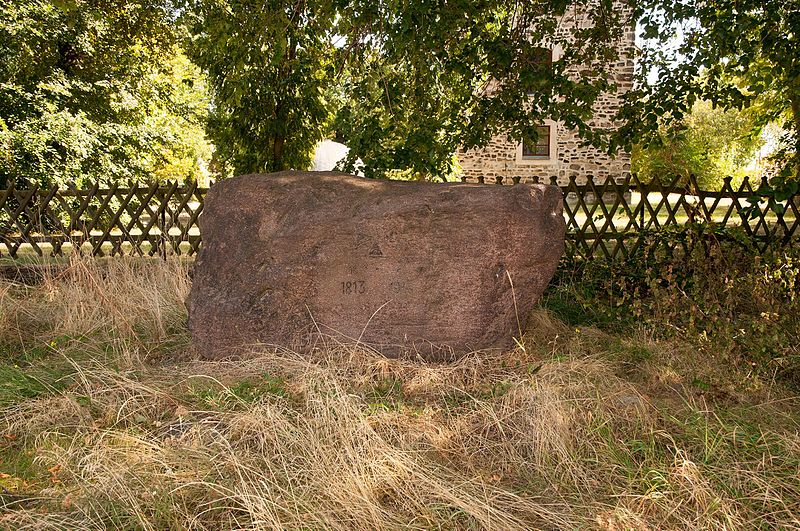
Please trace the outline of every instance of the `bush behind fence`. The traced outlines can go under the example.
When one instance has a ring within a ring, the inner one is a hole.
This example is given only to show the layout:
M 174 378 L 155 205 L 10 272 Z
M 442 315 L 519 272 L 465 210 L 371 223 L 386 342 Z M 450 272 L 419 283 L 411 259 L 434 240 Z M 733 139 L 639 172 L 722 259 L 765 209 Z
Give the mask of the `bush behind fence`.
M 767 204 L 757 201 L 765 182 L 755 189 L 747 179 L 737 188 L 727 178 L 719 191 L 703 190 L 692 176 L 683 184 L 678 177 L 644 183 L 633 174 L 622 182 L 609 178 L 597 183 L 593 178 L 579 184 L 575 176 L 560 187 L 564 197 L 564 214 L 567 225 L 567 254 L 579 258 L 625 259 L 647 250 L 652 253 L 654 245 L 669 255 L 692 252 L 698 245 L 707 246 L 708 238 L 688 237 L 690 233 L 713 237 L 733 227 L 758 250 L 794 242 L 798 234 L 800 195 L 795 195 L 784 202 Z M 17 190 L 12 186 L 0 192 L 0 256 L 14 258 L 26 256 L 61 256 L 73 252 L 103 256 L 136 255 L 195 255 L 201 244 L 201 235 L 197 224 L 207 190 L 193 183 L 183 186 L 173 183 L 115 185 L 101 189 L 98 184 L 80 189 L 73 186 Z M 516 185 L 520 178 L 493 178 L 491 184 L 478 177 L 479 185 Z

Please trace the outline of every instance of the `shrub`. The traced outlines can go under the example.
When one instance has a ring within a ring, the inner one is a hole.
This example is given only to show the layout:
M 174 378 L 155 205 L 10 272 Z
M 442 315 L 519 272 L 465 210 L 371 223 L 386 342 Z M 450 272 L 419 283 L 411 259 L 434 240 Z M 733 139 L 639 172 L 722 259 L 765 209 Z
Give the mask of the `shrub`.
M 545 305 L 570 324 L 592 324 L 612 330 L 643 323 L 658 337 L 680 337 L 692 340 L 699 347 L 728 357 L 731 362 L 749 364 L 754 371 L 800 384 L 800 359 L 796 339 L 800 323 L 800 252 L 799 246 L 771 247 L 762 253 L 737 229 L 705 232 L 693 228 L 677 231 L 654 234 L 636 256 L 613 262 L 598 261 L 582 262 L 573 258 L 565 260 L 555 280 L 555 287 L 545 300 Z M 693 251 L 668 253 L 663 249 L 677 241 L 688 242 Z

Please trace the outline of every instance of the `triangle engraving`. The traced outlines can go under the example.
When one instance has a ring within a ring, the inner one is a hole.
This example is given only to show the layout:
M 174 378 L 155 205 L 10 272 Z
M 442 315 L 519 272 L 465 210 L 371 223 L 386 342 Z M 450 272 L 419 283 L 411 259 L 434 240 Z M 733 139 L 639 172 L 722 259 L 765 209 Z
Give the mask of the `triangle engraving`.
M 370 258 L 371 257 L 382 257 L 384 256 L 381 249 L 377 243 L 375 243 L 372 247 L 369 253 Z

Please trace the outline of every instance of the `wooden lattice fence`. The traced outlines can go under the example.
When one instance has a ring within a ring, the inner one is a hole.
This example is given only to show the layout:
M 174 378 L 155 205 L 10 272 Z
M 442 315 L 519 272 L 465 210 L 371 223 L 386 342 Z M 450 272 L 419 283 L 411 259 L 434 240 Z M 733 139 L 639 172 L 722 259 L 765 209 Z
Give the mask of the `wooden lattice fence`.
M 800 197 L 796 195 L 776 208 L 755 208 L 748 200 L 757 195 L 757 191 L 747 179 L 738 187 L 733 187 L 731 179 L 726 179 L 721 189 L 716 191 L 703 190 L 693 178 L 681 186 L 678 178 L 643 183 L 634 175 L 621 182 L 610 179 L 598 183 L 592 179 L 580 184 L 574 177 L 561 189 L 564 196 L 564 212 L 568 230 L 568 252 L 583 258 L 629 258 L 655 242 L 667 253 L 690 252 L 697 244 L 706 245 L 704 238 L 688 237 L 690 233 L 712 235 L 734 226 L 759 249 L 794 242 L 800 234 L 799 223 Z M 71 251 L 99 256 L 136 255 L 194 255 L 202 242 L 197 220 L 202 210 L 206 189 L 193 184 L 163 183 L 149 185 L 115 185 L 102 189 L 97 185 L 79 189 L 74 187 L 18 190 L 12 186 L 0 192 L 0 256 L 14 258 L 34 254 L 40 256 L 62 256 Z M 517 184 L 520 178 L 493 178 L 491 184 Z M 665 233 L 673 234 L 672 238 L 654 237 Z
M 185 187 L 175 182 L 147 185 L 115 185 L 102 189 L 97 184 L 81 190 L 75 187 L 42 189 L 36 188 L 17 190 L 13 186 L 0 193 L 0 252 L 14 258 L 19 257 L 22 250 L 40 255 L 63 256 L 67 250 L 88 253 L 96 256 L 134 254 L 140 255 L 195 254 L 200 247 L 200 237 L 197 220 L 202 210 L 206 190 L 193 183 Z

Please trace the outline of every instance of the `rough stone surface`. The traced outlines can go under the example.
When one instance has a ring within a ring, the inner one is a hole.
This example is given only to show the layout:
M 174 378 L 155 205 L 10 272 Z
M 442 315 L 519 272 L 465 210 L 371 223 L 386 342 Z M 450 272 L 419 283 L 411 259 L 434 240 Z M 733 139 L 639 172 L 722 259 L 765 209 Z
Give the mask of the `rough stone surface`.
M 324 338 L 366 344 L 392 356 L 414 350 L 425 359 L 444 359 L 474 350 L 509 347 L 551 278 L 564 247 L 565 224 L 562 214 L 562 198 L 557 187 L 533 185 L 494 186 L 370 180 L 334 172 L 285 172 L 266 175 L 247 175 L 219 182 L 209 190 L 199 222 L 204 242 L 196 263 L 192 289 L 188 301 L 190 331 L 202 355 L 212 358 L 234 353 L 244 345 L 262 343 L 311 351 Z

